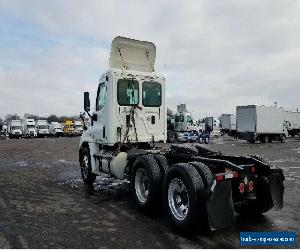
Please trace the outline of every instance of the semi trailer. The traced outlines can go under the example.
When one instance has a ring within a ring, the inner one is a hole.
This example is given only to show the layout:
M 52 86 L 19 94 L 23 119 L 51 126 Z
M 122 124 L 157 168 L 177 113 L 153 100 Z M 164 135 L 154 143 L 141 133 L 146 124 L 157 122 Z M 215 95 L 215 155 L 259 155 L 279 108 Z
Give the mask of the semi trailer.
M 236 116 L 233 114 L 222 114 L 221 117 L 221 127 L 220 131 L 223 133 L 225 133 L 231 136 L 235 136 L 236 134 Z
M 121 37 L 117 37 L 112 41 L 109 64 L 110 68 L 100 78 L 96 94 L 96 106 L 91 114 L 89 92 L 84 92 L 84 109 L 90 117 L 92 122 L 90 127 L 81 135 L 79 146 L 79 160 L 81 175 L 84 183 L 92 186 L 97 176 L 106 173 L 115 178 L 129 181 L 133 198 L 138 209 L 147 214 L 158 212 L 162 208 L 157 204 L 162 203 L 165 214 L 171 225 L 180 230 L 190 230 L 196 228 L 207 228 L 216 229 L 228 226 L 234 222 L 236 214 L 265 213 L 273 207 L 280 210 L 283 206 L 284 179 L 283 170 L 267 162 L 263 159 L 255 156 L 242 157 L 225 155 L 210 150 L 199 144 L 173 144 L 168 147 L 164 144 L 167 138 L 167 128 L 165 78 L 154 71 L 156 52 L 154 43 Z
M 286 120 L 282 108 L 254 105 L 248 105 L 246 106 L 236 106 L 236 115 L 237 133 L 239 138 L 244 139 L 251 143 L 255 143 L 257 141 L 264 143 L 269 143 L 276 140 L 279 141 L 284 142 L 288 134 L 287 129 Z

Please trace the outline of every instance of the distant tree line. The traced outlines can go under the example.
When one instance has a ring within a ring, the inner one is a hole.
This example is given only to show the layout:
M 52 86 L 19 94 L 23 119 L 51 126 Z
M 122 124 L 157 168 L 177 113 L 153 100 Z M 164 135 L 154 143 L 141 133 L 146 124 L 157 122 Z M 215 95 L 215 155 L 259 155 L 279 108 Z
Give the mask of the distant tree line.
M 66 119 L 67 120 L 69 119 L 73 120 L 76 118 L 78 118 L 79 117 L 75 115 L 73 116 L 69 116 L 65 115 L 59 116 L 52 114 L 48 116 L 41 116 L 39 115 L 26 113 L 23 118 L 26 119 L 45 120 L 46 120 L 50 123 L 51 122 L 55 122 L 64 123 Z M 8 123 L 12 120 L 14 120 L 23 119 L 18 114 L 14 113 L 14 114 L 6 114 L 3 120 L 0 116 L 0 124 L 4 123 Z

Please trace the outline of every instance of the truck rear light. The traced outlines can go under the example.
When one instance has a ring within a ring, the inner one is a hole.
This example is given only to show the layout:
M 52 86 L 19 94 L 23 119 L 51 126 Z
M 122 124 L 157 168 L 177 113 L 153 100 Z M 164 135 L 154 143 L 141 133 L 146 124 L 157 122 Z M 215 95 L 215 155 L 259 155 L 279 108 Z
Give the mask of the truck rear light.
M 255 173 L 256 169 L 255 166 L 252 166 L 251 168 L 251 172 L 254 173 Z
M 240 193 L 244 193 L 244 183 L 240 183 L 239 187 L 239 191 Z
M 223 181 L 224 179 L 224 175 L 222 174 L 217 174 L 216 177 L 216 181 Z
M 238 178 L 239 177 L 239 173 L 237 172 L 233 172 L 233 176 L 234 178 Z
M 248 189 L 249 191 L 253 191 L 253 182 L 251 180 L 248 185 Z
M 228 179 L 232 179 L 233 178 L 238 177 L 238 173 L 237 172 L 225 171 L 224 173 L 220 173 L 215 175 L 216 181 L 220 182 L 221 181 Z

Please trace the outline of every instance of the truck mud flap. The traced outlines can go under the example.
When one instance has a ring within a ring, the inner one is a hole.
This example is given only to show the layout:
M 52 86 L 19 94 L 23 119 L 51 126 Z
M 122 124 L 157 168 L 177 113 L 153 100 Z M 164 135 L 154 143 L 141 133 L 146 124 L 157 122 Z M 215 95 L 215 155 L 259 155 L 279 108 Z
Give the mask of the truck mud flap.
M 284 177 L 282 173 L 282 171 L 277 171 L 277 169 L 273 170 L 271 170 L 270 177 L 270 188 L 272 200 L 274 205 L 275 209 L 279 210 L 282 209 L 283 205 L 284 183 L 283 185 L 283 183 Z
M 235 219 L 234 214 L 234 210 L 232 198 L 231 180 L 227 180 L 216 184 L 213 193 L 209 200 L 206 204 L 207 209 L 209 226 L 211 230 L 214 230 L 226 227 L 234 223 Z

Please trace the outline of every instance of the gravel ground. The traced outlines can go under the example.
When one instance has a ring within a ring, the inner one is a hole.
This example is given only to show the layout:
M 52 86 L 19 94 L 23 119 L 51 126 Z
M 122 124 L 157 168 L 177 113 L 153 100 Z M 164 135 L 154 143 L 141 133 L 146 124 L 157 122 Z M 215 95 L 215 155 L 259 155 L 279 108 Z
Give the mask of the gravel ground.
M 282 167 L 286 176 L 285 186 L 284 207 L 281 211 L 271 210 L 264 215 L 257 218 L 247 218 L 237 217 L 236 224 L 224 229 L 187 235 L 181 235 L 171 230 L 162 212 L 154 217 L 148 217 L 136 210 L 130 196 L 129 185 L 126 181 L 116 181 L 104 175 L 97 178 L 93 188 L 88 188 L 84 186 L 81 180 L 78 162 L 78 146 L 79 138 L 36 139 L 4 140 L 0 141 L 0 248 L 240 248 L 239 241 L 239 231 L 294 231 L 299 232 L 300 208 L 299 204 L 300 178 L 300 142 L 298 138 L 290 139 L 284 144 L 279 143 L 265 144 L 250 144 L 225 137 L 212 142 L 208 147 L 229 154 L 262 154 L 274 164 Z

